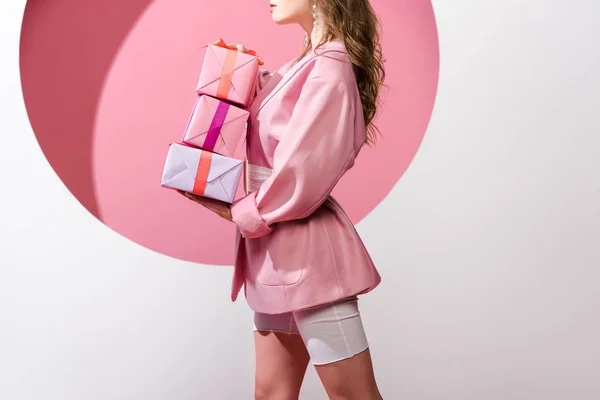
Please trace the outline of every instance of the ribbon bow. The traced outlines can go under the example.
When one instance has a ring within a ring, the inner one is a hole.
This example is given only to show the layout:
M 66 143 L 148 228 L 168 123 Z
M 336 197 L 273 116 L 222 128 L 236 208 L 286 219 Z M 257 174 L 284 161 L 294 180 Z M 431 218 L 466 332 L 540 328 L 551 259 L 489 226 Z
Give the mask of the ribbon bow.
M 216 46 L 235 51 L 237 51 L 237 48 L 229 46 L 226 43 L 221 37 L 219 40 L 211 44 L 212 45 Z M 258 56 L 255 50 L 248 50 L 244 53 L 254 56 Z M 203 46 L 208 48 L 208 45 Z
M 227 44 L 223 39 L 219 38 L 220 39 L 215 42 L 210 44 L 210 46 L 214 46 L 221 47 L 225 49 L 230 50 L 237 51 L 237 48 L 232 46 L 227 46 Z M 257 56 L 256 51 L 252 50 L 248 50 L 244 53 L 255 57 Z M 208 44 L 203 46 L 201 48 L 205 48 L 209 46 Z

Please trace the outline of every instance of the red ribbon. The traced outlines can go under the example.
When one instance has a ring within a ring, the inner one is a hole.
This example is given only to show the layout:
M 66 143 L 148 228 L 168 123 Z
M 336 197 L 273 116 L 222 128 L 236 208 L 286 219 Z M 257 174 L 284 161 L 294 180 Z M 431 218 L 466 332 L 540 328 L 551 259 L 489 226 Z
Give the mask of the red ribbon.
M 223 39 L 220 38 L 219 40 L 214 43 L 210 44 L 216 46 L 235 51 L 237 51 L 237 48 L 232 46 L 228 46 Z M 254 56 L 258 56 L 257 55 L 256 51 L 252 50 L 248 50 L 244 53 Z M 208 45 L 203 46 L 208 48 Z
M 206 185 L 212 159 L 212 153 L 206 150 L 201 150 L 200 160 L 197 168 L 197 172 L 193 189 L 193 193 L 203 197 Z

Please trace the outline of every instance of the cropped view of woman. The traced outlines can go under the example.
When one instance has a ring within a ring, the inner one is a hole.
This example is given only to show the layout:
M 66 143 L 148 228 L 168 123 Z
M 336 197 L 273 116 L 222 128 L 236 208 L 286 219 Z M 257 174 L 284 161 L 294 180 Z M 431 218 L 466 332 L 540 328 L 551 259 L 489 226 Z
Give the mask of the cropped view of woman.
M 270 7 L 273 21 L 278 24 L 299 24 L 306 33 L 300 55 L 273 72 L 260 68 L 253 100 L 248 107 L 250 114 L 247 133 L 246 195 L 231 205 L 185 192 L 179 192 L 237 225 L 236 258 L 231 297 L 235 301 L 242 286 L 248 304 L 254 312 L 256 364 L 255 399 L 297 399 L 309 363 L 314 365 L 330 399 L 383 399 L 377 387 L 368 341 L 358 308 L 358 296 L 373 290 L 380 283 L 381 278 L 353 224 L 331 194 L 338 181 L 353 166 L 362 146 L 374 144 L 378 132 L 373 123 L 385 74 L 379 36 L 378 20 L 368 0 L 271 0 Z M 246 53 L 247 48 L 241 44 L 229 43 L 230 47 Z M 356 197 L 362 192 L 357 186 Z

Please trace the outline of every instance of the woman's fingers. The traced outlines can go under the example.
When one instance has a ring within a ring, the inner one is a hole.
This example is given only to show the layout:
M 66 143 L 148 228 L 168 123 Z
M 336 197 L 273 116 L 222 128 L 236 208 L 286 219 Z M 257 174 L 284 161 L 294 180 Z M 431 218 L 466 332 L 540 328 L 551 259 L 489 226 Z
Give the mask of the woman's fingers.
M 242 44 L 232 43 L 227 43 L 227 46 L 230 48 L 239 52 L 245 53 L 249 51 L 249 49 L 243 45 Z M 260 57 L 258 57 L 258 64 L 260 65 L 264 65 L 264 60 Z
M 187 198 L 195 201 L 198 202 L 199 198 L 199 197 L 195 195 L 195 194 L 180 190 L 177 190 L 177 192 L 181 194 Z
M 244 45 L 235 43 L 227 43 L 227 46 L 240 52 L 244 53 L 248 51 L 248 50 Z
M 177 192 L 183 195 L 189 199 L 194 201 L 201 205 L 212 212 L 216 213 L 223 218 L 231 221 L 230 215 L 222 204 L 224 204 L 223 202 L 209 198 L 204 197 L 191 193 L 183 191 L 178 189 Z

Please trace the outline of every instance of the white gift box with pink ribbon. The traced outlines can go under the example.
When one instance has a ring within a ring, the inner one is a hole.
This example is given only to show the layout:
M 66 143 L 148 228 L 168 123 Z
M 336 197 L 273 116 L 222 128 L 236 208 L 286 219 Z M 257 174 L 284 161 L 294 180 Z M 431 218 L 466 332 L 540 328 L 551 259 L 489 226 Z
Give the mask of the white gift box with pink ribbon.
M 181 190 L 201 196 L 223 201 L 229 204 L 233 203 L 244 167 L 243 161 L 224 156 L 205 150 L 178 143 L 172 143 L 169 149 L 163 171 L 161 182 L 162 187 Z

